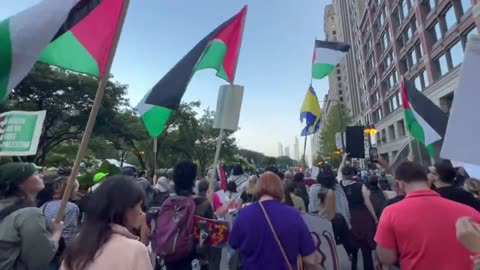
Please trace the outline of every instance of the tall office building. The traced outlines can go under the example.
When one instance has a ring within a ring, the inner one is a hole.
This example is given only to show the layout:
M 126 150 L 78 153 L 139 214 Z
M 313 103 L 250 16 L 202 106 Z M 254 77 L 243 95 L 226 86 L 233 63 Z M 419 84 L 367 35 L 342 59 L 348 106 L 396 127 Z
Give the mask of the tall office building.
M 357 45 L 359 40 L 356 34 L 358 29 L 358 18 L 360 13 L 364 10 L 365 2 L 366 0 L 358 0 L 354 1 L 350 0 L 333 0 L 333 6 L 336 15 L 335 17 L 337 40 L 351 45 L 350 50 L 339 65 L 342 78 L 342 82 L 344 97 L 343 97 L 345 106 L 349 109 L 350 114 L 354 120 L 356 122 L 360 123 L 362 118 L 361 96 L 359 84 L 360 71 L 361 67 L 359 64 L 358 53 L 358 47 Z M 334 101 L 329 94 L 327 104 L 324 106 L 332 106 Z
M 278 156 L 283 156 L 284 155 L 283 150 L 283 145 L 280 143 L 278 143 Z
M 323 103 L 325 117 L 328 117 L 330 110 L 334 105 L 338 103 L 346 104 L 348 108 L 352 105 L 346 103 L 350 101 L 349 95 L 345 92 L 345 88 L 347 85 L 347 81 L 344 72 L 342 72 L 342 62 L 329 74 L 329 87 L 327 97 L 324 104 Z M 325 6 L 324 15 L 324 29 L 325 39 L 328 41 L 338 41 L 338 31 L 337 14 L 333 4 Z
M 337 39 L 347 41 L 352 33 L 355 38 L 349 42 L 353 48 L 353 55 L 350 62 L 357 63 L 357 79 L 348 70 L 347 75 L 349 93 L 359 94 L 359 104 L 352 102 L 352 111 L 354 116 L 358 114 L 361 118 L 356 119 L 360 124 L 373 123 L 377 129 L 376 140 L 379 153 L 385 158 L 393 159 L 399 151 L 408 145 L 407 132 L 405 128 L 399 82 L 402 77 L 414 81 L 417 89 L 425 94 L 445 111 L 449 111 L 457 84 L 467 38 L 480 29 L 480 0 L 367 0 L 362 1 L 334 0 L 334 5 L 347 14 L 337 14 L 342 27 Z M 357 20 L 347 15 L 352 11 L 357 13 Z M 351 9 L 352 5 L 358 8 Z
M 284 155 L 288 157 L 290 157 L 290 147 L 288 146 L 287 145 L 284 149 Z
M 298 137 L 295 137 L 294 148 L 294 156 L 293 158 L 298 161 L 300 160 L 299 144 Z

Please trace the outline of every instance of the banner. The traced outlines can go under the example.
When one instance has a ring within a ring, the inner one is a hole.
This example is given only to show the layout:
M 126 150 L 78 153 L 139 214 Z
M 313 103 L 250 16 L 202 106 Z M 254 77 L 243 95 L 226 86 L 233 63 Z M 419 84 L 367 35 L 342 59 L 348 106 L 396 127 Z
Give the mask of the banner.
M 38 145 L 46 113 L 46 111 L 29 112 L 23 111 L 11 111 L 1 114 L 0 115 L 0 156 L 24 156 L 35 155 L 37 150 Z
M 234 85 L 224 85 L 220 87 L 218 95 L 216 111 L 215 110 L 214 128 L 217 129 L 237 130 L 240 114 L 243 97 L 244 90 L 244 86 Z

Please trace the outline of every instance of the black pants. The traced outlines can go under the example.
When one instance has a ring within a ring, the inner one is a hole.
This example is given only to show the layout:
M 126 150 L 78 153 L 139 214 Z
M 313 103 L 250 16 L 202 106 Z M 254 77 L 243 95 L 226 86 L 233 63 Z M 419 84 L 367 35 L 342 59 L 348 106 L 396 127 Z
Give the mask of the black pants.
M 362 253 L 363 261 L 363 269 L 366 270 L 375 270 L 374 267 L 372 255 L 372 251 L 368 248 L 364 249 L 361 249 Z M 353 270 L 357 270 L 358 254 L 359 249 L 354 249 L 356 250 L 352 250 L 351 257 L 352 255 L 351 265 L 351 269 Z

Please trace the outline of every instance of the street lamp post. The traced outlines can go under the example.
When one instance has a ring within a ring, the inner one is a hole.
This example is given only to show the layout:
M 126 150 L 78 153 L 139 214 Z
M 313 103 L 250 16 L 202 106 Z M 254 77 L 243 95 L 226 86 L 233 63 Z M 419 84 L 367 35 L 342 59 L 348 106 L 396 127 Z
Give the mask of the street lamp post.
M 371 136 L 377 133 L 377 131 L 373 124 L 367 124 L 364 129 L 364 132 L 368 137 L 369 148 L 372 148 Z

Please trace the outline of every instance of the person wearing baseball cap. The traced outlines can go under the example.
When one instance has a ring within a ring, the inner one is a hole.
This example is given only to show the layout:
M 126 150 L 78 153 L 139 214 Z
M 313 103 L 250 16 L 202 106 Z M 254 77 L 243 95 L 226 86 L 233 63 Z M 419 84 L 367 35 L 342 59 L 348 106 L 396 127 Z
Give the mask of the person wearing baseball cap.
M 0 242 L 9 244 L 3 246 L 0 255 L 0 269 L 46 269 L 54 256 L 58 248 L 58 242 L 61 236 L 63 228 L 63 222 L 59 224 L 53 222 L 50 228 L 50 233 L 47 227 L 46 220 L 40 209 L 35 206 L 35 200 L 38 193 L 44 188 L 43 177 L 31 163 L 9 163 L 4 165 L 0 166 Z
M 89 192 L 92 192 L 100 186 L 103 181 L 108 175 L 108 173 L 99 172 L 94 175 L 93 182 L 95 183 L 91 188 L 90 186 Z

